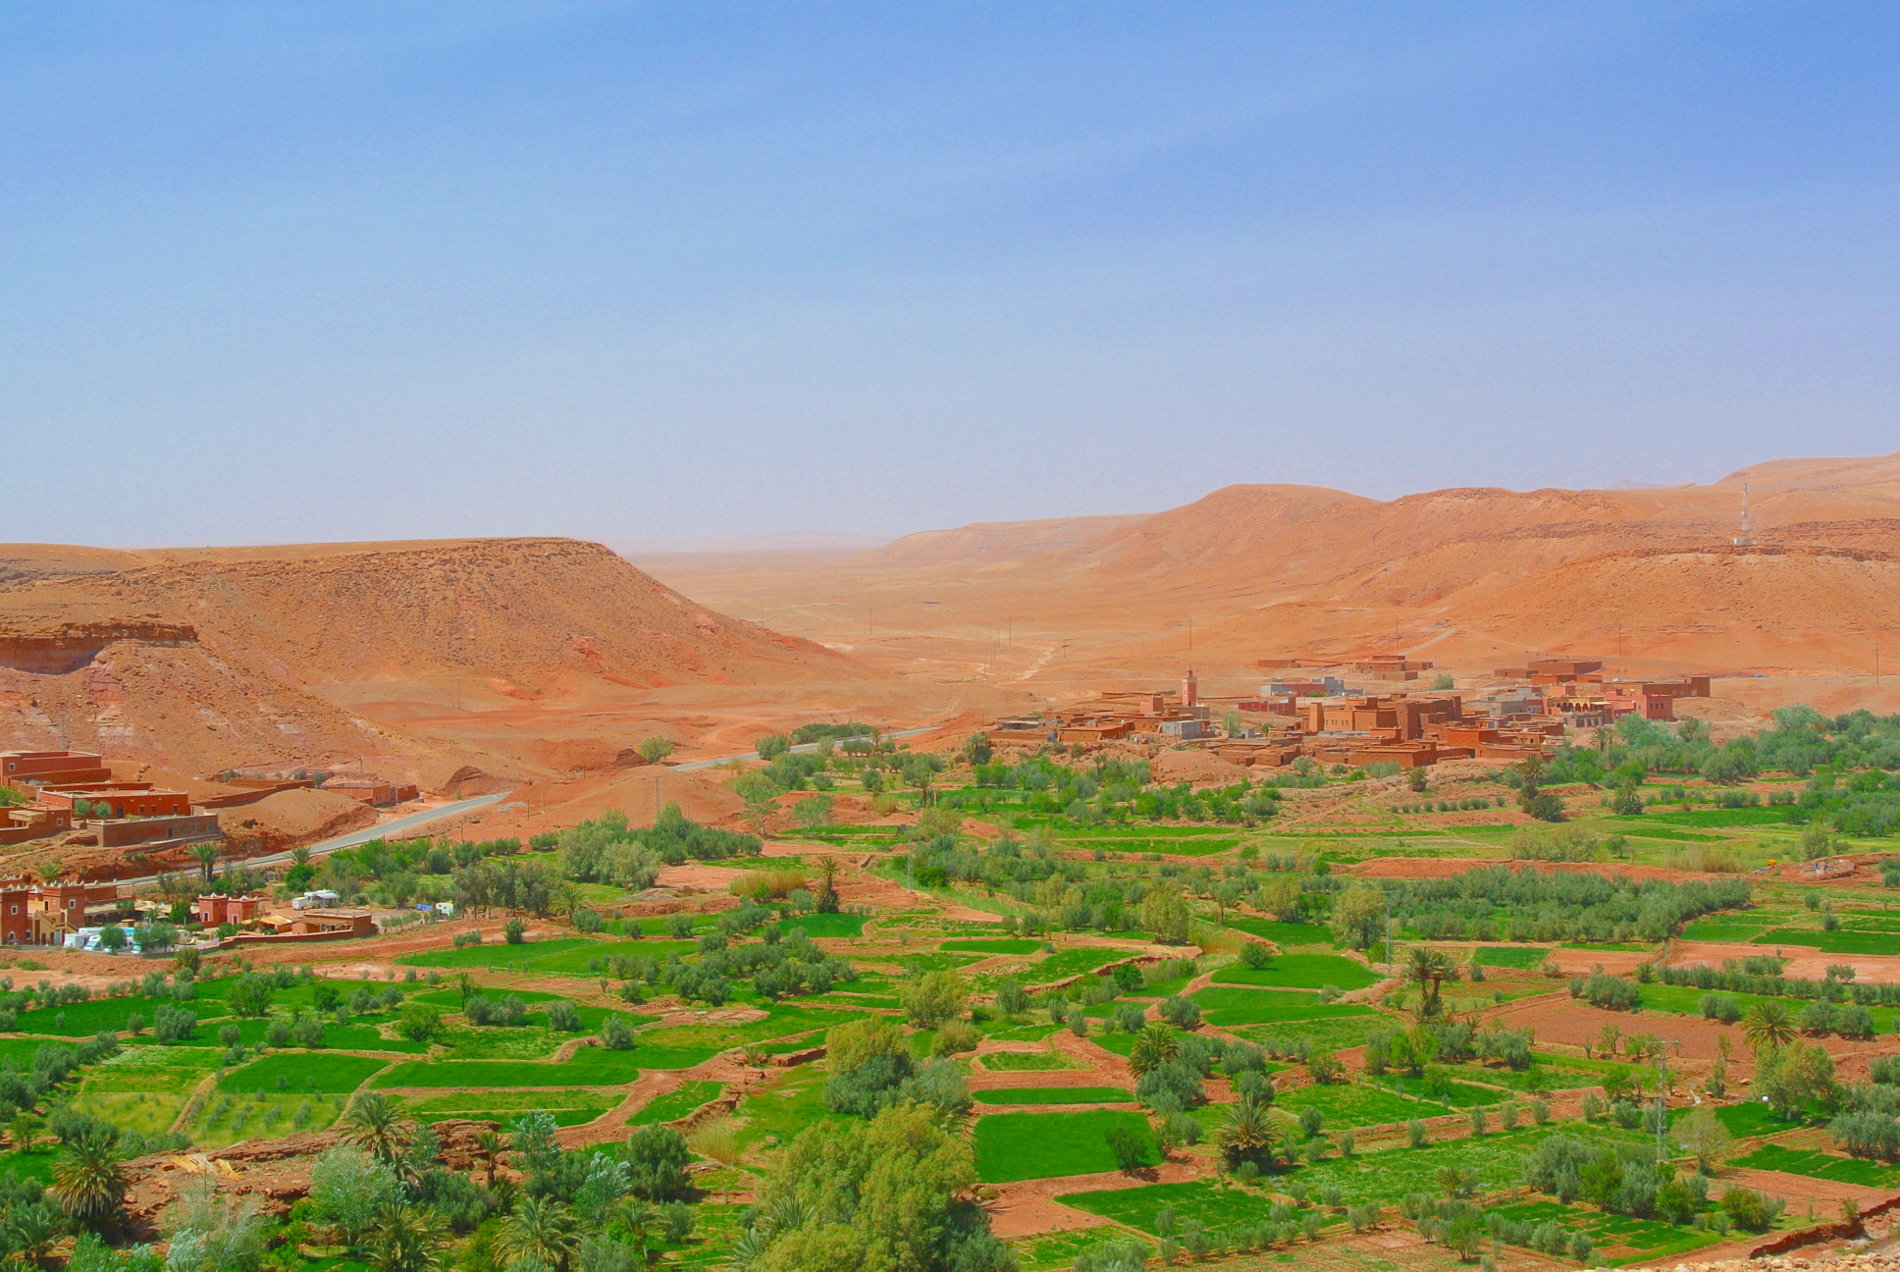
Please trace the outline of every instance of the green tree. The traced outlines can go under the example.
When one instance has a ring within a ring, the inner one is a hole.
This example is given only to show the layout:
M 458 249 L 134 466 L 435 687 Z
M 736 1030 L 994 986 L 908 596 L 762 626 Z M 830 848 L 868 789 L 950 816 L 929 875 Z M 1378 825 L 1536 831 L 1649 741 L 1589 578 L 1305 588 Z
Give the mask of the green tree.
M 636 751 L 647 764 L 651 765 L 660 763 L 671 755 L 676 749 L 676 744 L 665 736 L 653 735 L 641 740 L 636 747 Z
M 418 1002 L 411 1002 L 404 1005 L 399 1028 L 403 1036 L 412 1041 L 425 1044 L 431 1043 L 441 1035 L 443 1029 L 440 1009 L 432 1005 Z
M 445 1266 L 443 1247 L 448 1235 L 446 1226 L 435 1210 L 428 1206 L 413 1206 L 392 1202 L 379 1211 L 364 1243 L 371 1267 L 377 1272 L 435 1272 Z
M 1421 1021 L 1435 1019 L 1441 1012 L 1440 992 L 1444 980 L 1457 978 L 1457 968 L 1445 951 L 1415 944 L 1407 950 L 1400 971 L 1406 982 L 1416 987 L 1419 993 L 1418 1017 Z
M 1169 885 L 1150 889 L 1139 904 L 1139 920 L 1142 928 L 1152 933 L 1158 942 L 1180 944 L 1187 940 L 1190 918 L 1188 907 L 1179 892 Z
M 758 1229 L 763 1251 L 752 1272 L 818 1272 L 822 1269 L 851 1268 L 855 1272 L 939 1272 L 1008 1266 L 1009 1255 L 989 1232 L 987 1214 L 969 1198 L 977 1183 L 970 1146 L 962 1136 L 945 1129 L 926 1107 L 902 1103 L 866 1123 L 820 1124 L 800 1134 L 789 1146 L 761 1188 L 757 1212 L 774 1219 Z
M 1758 1063 L 1765 1054 L 1775 1052 L 1788 1045 L 1796 1036 L 1795 1012 L 1786 1004 L 1772 999 L 1763 999 L 1753 1003 L 1743 1015 L 1743 1040 L 1756 1052 Z
M 580 1246 L 581 1225 L 570 1207 L 556 1198 L 527 1193 L 518 1198 L 511 1213 L 503 1220 L 495 1242 L 496 1250 L 511 1262 L 538 1260 L 559 1272 L 565 1272 Z
M 343 1138 L 345 1142 L 362 1148 L 381 1161 L 392 1162 L 403 1154 L 414 1134 L 413 1124 L 402 1117 L 399 1110 L 381 1092 L 369 1091 L 358 1095 L 343 1119 Z
M 1130 1066 L 1137 1077 L 1144 1076 L 1175 1059 L 1179 1052 L 1179 1034 L 1168 1026 L 1157 1022 L 1150 1022 L 1137 1034 L 1130 1052 Z
M 1352 885 L 1340 894 L 1335 902 L 1329 924 L 1341 941 L 1355 949 L 1365 950 L 1381 940 L 1385 932 L 1386 906 L 1384 895 L 1378 889 L 1364 885 Z
M 754 747 L 759 759 L 770 762 L 784 755 L 789 751 L 791 744 L 788 738 L 782 734 L 774 733 L 760 737 Z
M 954 972 L 945 970 L 928 972 L 907 981 L 900 990 L 900 1004 L 911 1023 L 921 1028 L 934 1028 L 963 1012 L 967 999 L 967 990 L 961 978 Z
M 833 797 L 825 792 L 805 797 L 793 806 L 792 816 L 793 824 L 800 829 L 810 831 L 829 824 L 834 804 Z
M 67 1139 L 52 1166 L 53 1182 L 49 1192 L 62 1211 L 78 1225 L 96 1230 L 111 1228 L 119 1221 L 128 1184 L 116 1133 L 108 1127 L 94 1125 Z
M 218 845 L 214 842 L 206 841 L 190 845 L 186 850 L 188 856 L 198 862 L 203 872 L 203 882 L 207 887 L 212 883 L 218 855 Z
M 340 1145 L 325 1152 L 312 1167 L 309 1197 L 315 1222 L 335 1232 L 346 1247 L 357 1248 L 380 1214 L 401 1202 L 401 1184 L 393 1167 L 355 1146 Z
M 1713 1106 L 1704 1104 L 1694 1108 L 1685 1116 L 1676 1132 L 1676 1139 L 1695 1157 L 1699 1171 L 1710 1175 L 1727 1155 L 1732 1139 L 1722 1124 Z
M 753 824 L 755 832 L 763 835 L 767 819 L 776 807 L 776 798 L 781 793 L 779 785 L 763 772 L 749 771 L 737 775 L 730 784 L 730 788 L 743 802 L 747 819 Z

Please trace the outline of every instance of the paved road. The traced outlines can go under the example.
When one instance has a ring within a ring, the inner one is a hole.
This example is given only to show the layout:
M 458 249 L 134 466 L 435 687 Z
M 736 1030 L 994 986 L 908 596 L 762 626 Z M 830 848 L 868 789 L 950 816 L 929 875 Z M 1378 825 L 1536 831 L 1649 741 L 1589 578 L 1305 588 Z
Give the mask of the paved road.
M 507 794 L 492 794 L 458 801 L 438 808 L 421 811 L 307 846 L 313 857 L 362 844 L 371 840 L 410 830 L 450 817 L 487 807 L 507 798 Z M 246 859 L 236 863 L 249 867 L 284 863 L 291 859 L 291 853 L 286 851 L 259 857 Z M 125 887 L 133 887 L 155 883 L 156 875 L 140 878 L 113 881 Z
M 418 812 L 307 846 L 312 857 L 317 857 L 339 850 L 414 829 L 433 822 L 493 805 L 509 797 L 506 793 L 487 795 L 459 801 L 439 808 Z M 738 760 L 754 760 L 759 758 L 756 751 L 743 754 L 696 761 L 669 766 L 671 771 L 701 770 Z M 291 853 L 287 851 L 249 859 L 236 863 L 249 867 L 281 864 L 291 860 Z M 137 887 L 156 883 L 156 876 L 113 881 L 124 887 Z M 888 737 L 909 737 L 928 732 L 929 728 L 921 727 L 884 735 Z M 791 750 L 796 753 L 816 752 L 820 743 L 794 745 Z

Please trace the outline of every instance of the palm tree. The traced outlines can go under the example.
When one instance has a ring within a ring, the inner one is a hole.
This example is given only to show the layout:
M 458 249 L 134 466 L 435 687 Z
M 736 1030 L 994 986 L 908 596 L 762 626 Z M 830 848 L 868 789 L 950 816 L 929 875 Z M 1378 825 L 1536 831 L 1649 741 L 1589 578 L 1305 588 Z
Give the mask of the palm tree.
M 381 1093 L 372 1091 L 359 1096 L 345 1116 L 344 1140 L 368 1151 L 382 1161 L 391 1162 L 408 1147 L 413 1127 Z
M 58 861 L 48 861 L 40 864 L 36 871 L 43 883 L 52 884 L 58 881 L 63 871 L 62 866 Z
M 503 1222 L 496 1243 L 497 1252 L 510 1261 L 535 1258 L 563 1272 L 580 1244 L 580 1228 L 577 1218 L 568 1206 L 555 1199 L 524 1195 L 517 1201 L 513 1211 Z
M 1439 1184 L 1448 1200 L 1467 1195 L 1475 1189 L 1477 1181 L 1474 1172 L 1455 1166 L 1446 1166 L 1438 1168 L 1436 1175 Z
M 380 1209 L 366 1236 L 365 1244 L 371 1266 L 378 1272 L 437 1272 L 442 1266 L 442 1249 L 448 1230 L 432 1207 L 388 1203 Z
M 1420 997 L 1418 1016 L 1421 1021 L 1434 1018 L 1441 1012 L 1440 989 L 1444 980 L 1457 978 L 1457 968 L 1448 955 L 1440 950 L 1415 945 L 1409 948 L 1401 968 L 1402 979 L 1418 986 Z
M 102 1127 L 88 1128 L 65 1142 L 61 1155 L 52 1165 L 53 1184 L 50 1191 L 62 1210 L 79 1224 L 96 1229 L 107 1227 L 117 1219 L 128 1187 L 115 1132 Z
M 1752 1004 L 1743 1017 L 1743 1038 L 1757 1054 L 1777 1051 L 1794 1040 L 1796 1033 L 1794 1013 L 1787 1004 L 1771 999 L 1764 999 Z
M 64 1226 L 60 1214 L 42 1201 L 30 1205 L 14 1206 L 4 1218 L 4 1236 L 8 1245 L 21 1256 L 28 1266 L 41 1266 L 51 1248 L 64 1234 Z
M 211 884 L 219 850 L 215 842 L 205 841 L 188 846 L 186 854 L 199 863 L 203 871 L 203 882 L 207 887 Z
M 1174 1030 L 1158 1022 L 1151 1022 L 1145 1026 L 1137 1036 L 1130 1053 L 1130 1066 L 1138 1078 L 1176 1058 L 1179 1051 L 1179 1042 Z
M 496 1168 L 502 1154 L 508 1147 L 508 1138 L 499 1131 L 487 1130 L 476 1133 L 474 1139 L 475 1156 L 484 1164 L 484 1185 L 493 1188 Z
M 1265 1102 L 1245 1097 L 1226 1109 L 1223 1119 L 1215 1130 L 1215 1140 L 1231 1166 L 1246 1161 L 1272 1160 L 1277 1137 Z

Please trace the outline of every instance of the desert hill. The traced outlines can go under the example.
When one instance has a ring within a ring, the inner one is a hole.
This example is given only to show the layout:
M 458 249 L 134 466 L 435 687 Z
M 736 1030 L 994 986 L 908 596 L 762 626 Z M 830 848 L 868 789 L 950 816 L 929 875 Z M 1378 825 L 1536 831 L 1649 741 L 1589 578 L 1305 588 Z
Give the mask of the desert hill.
M 720 605 L 770 608 L 779 626 L 829 641 L 984 646 L 972 670 L 1062 689 L 1099 675 L 1158 673 L 1188 660 L 1245 681 L 1256 658 L 1412 651 L 1467 671 L 1550 652 L 1621 653 L 1633 670 L 1746 669 L 1775 673 L 1867 673 L 1876 633 L 1900 596 L 1900 454 L 1866 459 L 1790 459 L 1755 465 L 1708 484 L 1605 490 L 1454 488 L 1382 500 L 1306 485 L 1234 485 L 1172 510 L 1135 518 L 1064 519 L 915 535 L 874 551 L 782 568 L 648 557 L 647 569 Z M 900 619 L 867 636 L 861 603 L 867 596 Z M 1744 484 L 1748 489 L 1752 536 L 1737 545 Z
M 646 733 L 664 730 L 689 699 L 702 715 L 722 695 L 750 696 L 762 687 L 849 686 L 878 676 L 849 656 L 701 607 L 600 546 L 562 538 L 127 552 L 40 545 L 0 546 L 0 747 L 72 744 L 151 763 L 170 773 L 363 756 L 393 776 L 471 759 L 502 771 L 583 767 L 575 755 L 613 757 Z

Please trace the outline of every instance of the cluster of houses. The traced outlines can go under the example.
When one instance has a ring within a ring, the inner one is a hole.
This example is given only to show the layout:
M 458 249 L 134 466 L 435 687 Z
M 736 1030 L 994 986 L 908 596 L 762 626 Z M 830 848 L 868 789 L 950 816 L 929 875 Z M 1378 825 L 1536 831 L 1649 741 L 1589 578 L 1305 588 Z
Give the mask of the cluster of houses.
M 1194 670 L 1187 671 L 1178 691 L 1109 692 L 1061 711 L 997 719 L 986 734 L 993 746 L 1037 749 L 1050 745 L 1097 747 L 1122 742 L 1182 744 L 1208 750 L 1224 761 L 1250 767 L 1279 767 L 1305 757 L 1319 763 L 1361 766 L 1390 762 L 1408 770 L 1457 758 L 1513 762 L 1554 749 L 1568 729 L 1601 727 L 1631 713 L 1651 720 L 1672 720 L 1678 699 L 1709 696 L 1709 676 L 1635 682 L 1605 679 L 1600 660 L 1552 658 L 1496 673 L 1502 684 L 1476 693 L 1395 688 L 1380 693 L 1350 686 L 1347 677 L 1395 685 L 1418 680 L 1434 664 L 1396 654 L 1346 662 L 1262 660 L 1262 668 L 1280 673 L 1250 697 L 1203 699 Z
M 90 830 L 96 846 L 162 848 L 181 847 L 223 837 L 217 814 L 194 804 L 184 792 L 159 788 L 149 782 L 116 780 L 100 755 L 73 751 L 0 751 L 0 784 L 28 793 L 27 802 L 0 809 L 0 846 L 22 843 L 80 829 Z

